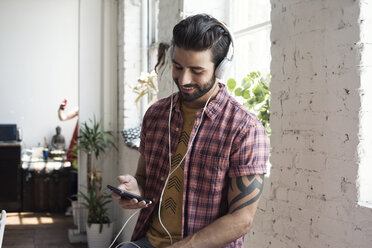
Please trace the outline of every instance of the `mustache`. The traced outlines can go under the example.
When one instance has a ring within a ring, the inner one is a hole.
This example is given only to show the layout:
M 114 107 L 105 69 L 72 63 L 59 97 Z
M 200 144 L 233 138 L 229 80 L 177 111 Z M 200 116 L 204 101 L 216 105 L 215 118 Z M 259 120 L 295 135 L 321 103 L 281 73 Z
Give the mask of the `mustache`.
M 199 85 L 195 84 L 185 84 L 187 85 L 183 85 L 183 87 L 197 87 L 198 89 Z M 174 79 L 174 82 L 179 86 L 180 86 L 179 81 L 178 79 Z

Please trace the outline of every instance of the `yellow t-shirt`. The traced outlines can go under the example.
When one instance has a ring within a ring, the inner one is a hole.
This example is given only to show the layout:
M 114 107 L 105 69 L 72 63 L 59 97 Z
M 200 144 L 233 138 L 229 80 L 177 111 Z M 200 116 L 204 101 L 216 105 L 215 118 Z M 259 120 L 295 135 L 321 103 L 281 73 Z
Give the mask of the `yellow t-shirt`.
M 170 177 L 165 189 L 160 213 L 161 213 L 161 219 L 163 224 L 171 235 L 174 242 L 181 240 L 182 212 L 184 178 L 184 159 L 182 163 Z M 181 109 L 183 120 L 183 124 L 182 133 L 175 153 L 172 159 L 172 163 L 171 167 L 172 171 L 177 167 L 186 153 L 191 131 L 194 125 L 196 109 L 191 109 L 182 104 Z M 158 216 L 158 206 L 156 206 L 154 211 L 150 228 L 146 235 L 152 245 L 157 248 L 165 247 L 170 245 L 170 238 L 160 223 Z

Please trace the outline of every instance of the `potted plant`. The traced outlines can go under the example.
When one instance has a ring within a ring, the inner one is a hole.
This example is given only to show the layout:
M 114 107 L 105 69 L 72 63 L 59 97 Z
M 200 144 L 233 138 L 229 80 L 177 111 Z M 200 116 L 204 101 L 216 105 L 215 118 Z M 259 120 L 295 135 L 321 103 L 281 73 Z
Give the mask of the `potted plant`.
M 100 193 L 97 195 L 93 187 L 91 187 L 86 194 L 80 192 L 79 197 L 83 200 L 82 204 L 87 208 L 88 212 L 88 216 L 86 230 L 87 234 L 88 246 L 90 248 L 109 247 L 113 234 L 113 225 L 110 220 L 108 213 L 108 209 L 106 205 L 111 202 L 111 197 L 112 196 Z
M 110 147 L 117 148 L 113 140 L 113 135 L 111 131 L 103 131 L 100 122 L 97 122 L 95 116 L 93 120 L 89 120 L 90 124 L 86 122 L 82 123 L 79 134 L 77 138 L 78 142 L 77 149 L 83 152 L 87 155 L 87 193 L 80 192 L 78 196 L 82 199 L 82 203 L 87 209 L 87 215 L 86 228 L 89 247 L 108 247 L 108 245 L 103 245 L 103 243 L 110 242 L 112 235 L 113 227 L 108 216 L 106 205 L 110 202 L 110 195 L 104 195 L 101 191 L 101 186 L 102 178 L 101 173 L 97 171 L 97 167 L 95 163 L 102 154 Z
M 93 165 L 94 159 L 97 160 L 103 152 L 104 153 L 111 146 L 117 150 L 116 146 L 112 139 L 113 135 L 111 131 L 102 131 L 100 123 L 99 124 L 94 116 L 93 120 L 89 120 L 92 125 L 93 126 L 89 126 L 87 122 L 82 123 L 80 130 L 78 138 L 77 136 L 78 141 L 77 150 L 80 150 L 86 153 L 87 157 L 87 181 L 88 191 L 92 186 L 94 189 L 97 196 L 101 188 L 101 174 L 97 170 L 97 166 Z
M 227 81 L 228 90 L 234 94 L 237 100 L 241 102 L 247 109 L 255 113 L 265 128 L 268 135 L 272 134 L 271 133 L 270 122 L 270 104 L 271 94 L 269 88 L 271 80 L 271 75 L 269 74 L 263 77 L 259 71 L 250 72 L 250 73 L 242 79 L 240 85 L 238 85 L 235 79 L 231 78 Z
M 134 93 L 138 95 L 135 101 L 138 110 L 139 106 L 138 105 L 142 97 L 147 96 L 145 95 L 149 96 L 149 100 L 148 105 L 151 105 L 156 99 L 156 95 L 158 91 L 157 86 L 157 74 L 154 69 L 150 72 L 142 72 L 135 85 L 127 84 L 133 91 Z

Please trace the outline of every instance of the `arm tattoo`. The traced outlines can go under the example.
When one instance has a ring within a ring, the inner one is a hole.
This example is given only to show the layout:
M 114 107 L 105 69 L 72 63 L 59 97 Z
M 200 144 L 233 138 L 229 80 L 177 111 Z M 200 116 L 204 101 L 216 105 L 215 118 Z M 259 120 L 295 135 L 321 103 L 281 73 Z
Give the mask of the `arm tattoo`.
M 262 192 L 263 185 L 264 179 L 264 175 L 248 175 L 250 176 L 245 176 L 234 178 L 229 178 L 230 188 L 228 193 L 232 195 L 232 199 L 229 203 L 230 212 L 232 213 L 236 211 L 252 204 L 256 202 L 259 198 Z

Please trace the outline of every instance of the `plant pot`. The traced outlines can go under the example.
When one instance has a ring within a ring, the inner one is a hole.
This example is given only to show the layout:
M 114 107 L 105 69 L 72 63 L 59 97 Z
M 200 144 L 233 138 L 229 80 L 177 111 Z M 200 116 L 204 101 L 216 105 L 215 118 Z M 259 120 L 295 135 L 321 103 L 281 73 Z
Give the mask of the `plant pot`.
M 107 247 L 111 244 L 113 233 L 114 224 L 113 223 L 107 224 L 103 224 L 102 232 L 100 234 L 99 232 L 100 228 L 100 224 L 91 223 L 90 226 L 86 223 L 86 230 L 87 234 L 88 246 L 90 248 L 98 248 Z

